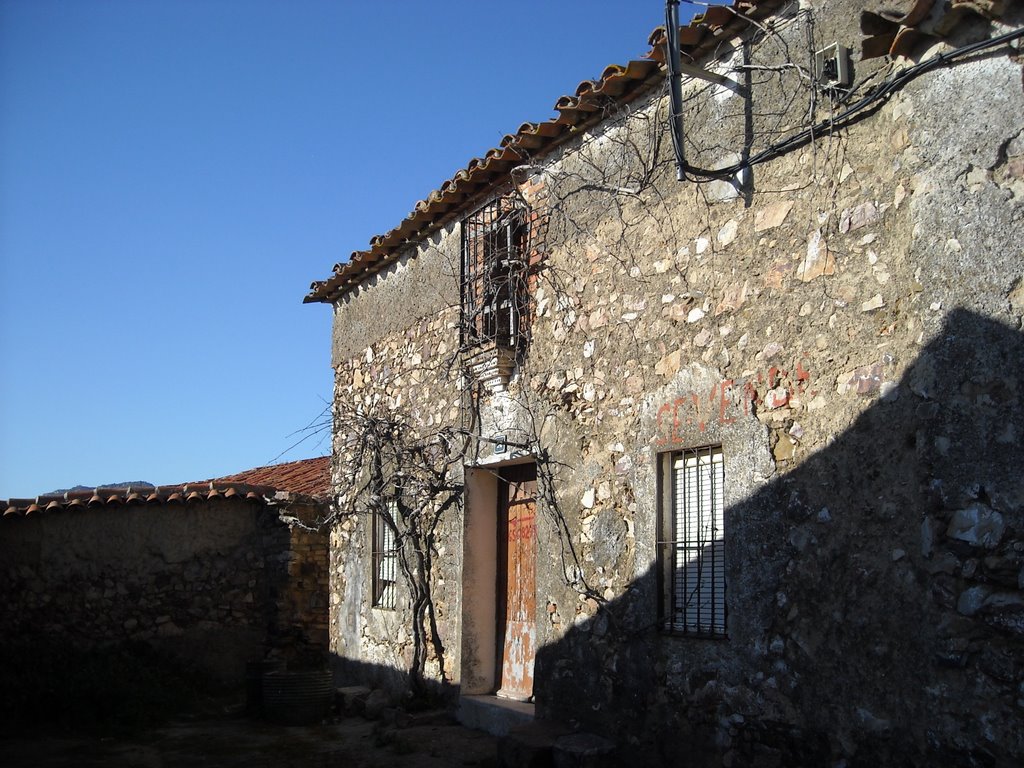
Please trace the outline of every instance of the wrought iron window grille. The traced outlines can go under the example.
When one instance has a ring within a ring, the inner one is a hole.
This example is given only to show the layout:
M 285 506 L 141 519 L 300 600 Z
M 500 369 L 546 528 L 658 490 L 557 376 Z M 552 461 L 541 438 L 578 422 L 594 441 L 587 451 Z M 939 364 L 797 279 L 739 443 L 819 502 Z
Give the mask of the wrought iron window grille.
M 527 292 L 527 280 L 529 245 L 527 208 L 521 201 L 511 196 L 502 196 L 488 203 L 465 219 L 462 226 L 461 319 L 460 341 L 464 350 L 489 345 L 510 349 L 518 347 L 522 339 Z
M 720 445 L 662 453 L 660 467 L 662 509 L 658 547 L 659 578 L 661 590 L 660 619 L 662 629 L 667 633 L 716 638 L 727 638 L 726 579 L 725 575 L 724 458 Z
M 387 511 L 375 511 L 372 515 L 372 607 L 393 611 L 397 606 L 396 584 L 398 565 L 398 556 L 397 539 L 393 521 L 398 512 L 396 501 L 390 501 L 387 506 Z

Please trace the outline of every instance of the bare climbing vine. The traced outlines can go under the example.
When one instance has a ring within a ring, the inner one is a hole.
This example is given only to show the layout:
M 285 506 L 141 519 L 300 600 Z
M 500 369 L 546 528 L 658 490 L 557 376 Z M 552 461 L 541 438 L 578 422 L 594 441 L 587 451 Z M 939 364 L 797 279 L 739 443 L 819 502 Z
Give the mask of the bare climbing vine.
M 335 413 L 335 429 L 340 438 L 334 449 L 341 455 L 339 485 L 345 490 L 338 500 L 337 514 L 374 517 L 391 530 L 400 572 L 408 595 L 413 647 L 409 668 L 411 686 L 414 694 L 426 696 L 429 692 L 426 675 L 428 659 L 435 660 L 439 680 L 446 681 L 445 650 L 440 633 L 432 586 L 440 523 L 446 516 L 461 511 L 463 487 L 458 471 L 463 440 L 448 427 L 426 432 L 416 430 L 408 414 L 401 411 L 374 407 L 342 407 Z

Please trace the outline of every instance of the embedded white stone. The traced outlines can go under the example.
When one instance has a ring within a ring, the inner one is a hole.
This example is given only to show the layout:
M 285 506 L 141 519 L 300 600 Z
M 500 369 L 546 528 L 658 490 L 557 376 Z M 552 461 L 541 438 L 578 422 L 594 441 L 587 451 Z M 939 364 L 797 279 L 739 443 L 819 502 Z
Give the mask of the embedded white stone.
M 982 586 L 976 586 L 965 590 L 960 596 L 958 600 L 957 607 L 958 612 L 966 616 L 972 616 L 981 610 L 985 600 L 989 593 L 989 588 Z
M 975 502 L 966 508 L 955 512 L 946 531 L 947 536 L 973 545 L 992 549 L 997 547 L 1005 531 L 1005 523 L 1002 515 L 996 511 L 979 502 Z
M 867 312 L 872 311 L 880 308 L 884 306 L 884 301 L 881 294 L 877 294 L 861 305 L 861 312 Z
M 719 243 L 723 246 L 727 246 L 734 242 L 737 236 L 739 224 L 737 220 L 730 220 L 719 232 L 717 236 Z

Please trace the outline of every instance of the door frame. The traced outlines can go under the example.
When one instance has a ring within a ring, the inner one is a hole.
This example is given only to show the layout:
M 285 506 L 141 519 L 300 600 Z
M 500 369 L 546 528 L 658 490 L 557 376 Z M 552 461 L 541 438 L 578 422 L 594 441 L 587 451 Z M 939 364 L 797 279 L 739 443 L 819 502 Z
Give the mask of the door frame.
M 494 592 L 495 598 L 495 649 L 494 692 L 498 695 L 516 699 L 501 692 L 504 682 L 504 656 L 506 636 L 509 620 L 508 614 L 509 574 L 507 570 L 510 520 L 509 513 L 513 483 L 534 482 L 533 509 L 536 516 L 536 464 L 531 462 L 506 467 L 499 470 L 499 482 L 496 509 L 496 559 Z M 528 696 L 518 700 L 531 700 L 533 696 L 533 667 L 536 656 L 536 637 L 537 633 L 536 598 L 537 538 L 534 532 L 531 537 L 532 547 L 529 554 L 533 576 L 533 614 L 532 618 L 533 657 L 530 661 L 530 692 Z
M 467 466 L 465 470 L 465 493 L 461 586 L 461 625 L 458 663 L 460 695 L 493 695 L 501 680 L 496 675 L 500 658 L 497 651 L 497 583 L 499 479 L 502 473 L 516 466 L 537 464 L 533 455 L 498 464 Z

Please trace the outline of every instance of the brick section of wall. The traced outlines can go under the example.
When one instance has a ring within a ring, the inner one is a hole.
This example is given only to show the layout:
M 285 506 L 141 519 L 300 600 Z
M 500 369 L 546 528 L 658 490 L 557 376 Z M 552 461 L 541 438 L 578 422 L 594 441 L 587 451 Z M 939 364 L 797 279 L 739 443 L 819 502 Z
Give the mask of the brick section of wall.
M 319 508 L 293 506 L 288 513 L 299 518 L 302 524 L 290 527 L 286 583 L 277 602 L 280 645 L 288 649 L 290 654 L 296 657 L 303 655 L 311 659 L 324 659 L 328 646 L 328 532 L 316 527 Z

